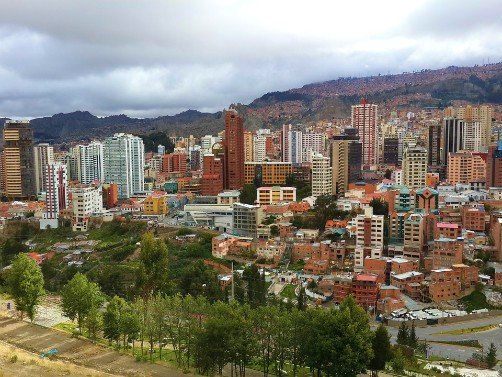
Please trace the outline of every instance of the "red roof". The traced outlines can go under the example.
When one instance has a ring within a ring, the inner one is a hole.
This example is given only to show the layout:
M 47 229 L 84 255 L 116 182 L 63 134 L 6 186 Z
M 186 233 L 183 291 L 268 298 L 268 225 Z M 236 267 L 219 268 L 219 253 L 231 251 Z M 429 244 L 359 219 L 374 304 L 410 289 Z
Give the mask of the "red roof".
M 356 276 L 356 281 L 371 281 L 375 282 L 377 281 L 377 277 L 376 275 L 366 274 L 360 274 Z
M 459 225 L 455 223 L 437 223 L 437 227 L 440 228 L 457 229 L 458 229 Z

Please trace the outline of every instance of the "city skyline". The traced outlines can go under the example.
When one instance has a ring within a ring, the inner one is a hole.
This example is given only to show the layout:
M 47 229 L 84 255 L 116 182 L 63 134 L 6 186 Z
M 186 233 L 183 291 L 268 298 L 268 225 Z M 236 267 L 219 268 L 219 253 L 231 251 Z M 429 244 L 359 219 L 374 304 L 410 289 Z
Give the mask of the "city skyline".
M 29 118 L 86 109 L 99 116 L 123 113 L 130 116 L 145 117 L 174 114 L 189 109 L 211 112 L 222 109 L 235 102 L 247 103 L 264 93 L 298 87 L 309 83 L 335 79 L 341 76 L 365 76 L 444 67 L 450 65 L 475 65 L 502 60 L 498 47 L 501 40 L 495 1 L 470 2 L 459 8 L 452 2 L 419 1 L 409 5 L 396 2 L 354 4 L 317 2 L 313 4 L 294 2 L 287 5 L 237 1 L 189 3 L 153 2 L 139 6 L 131 2 L 63 2 L 56 0 L 42 3 L 33 2 L 4 4 L 0 22 L 0 79 L 4 84 L 0 90 L 0 115 L 16 118 Z M 358 10 L 357 28 L 353 23 L 353 18 L 340 16 L 354 11 Z M 447 18 L 449 27 L 443 27 Z

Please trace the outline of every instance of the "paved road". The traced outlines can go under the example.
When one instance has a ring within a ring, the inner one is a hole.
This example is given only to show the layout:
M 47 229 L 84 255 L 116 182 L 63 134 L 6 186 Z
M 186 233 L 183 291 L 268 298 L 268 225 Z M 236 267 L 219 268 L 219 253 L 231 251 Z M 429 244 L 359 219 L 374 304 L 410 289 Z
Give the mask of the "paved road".
M 498 350 L 497 355 L 499 359 L 502 359 L 502 328 L 498 327 L 492 330 L 480 332 L 457 335 L 437 335 L 436 333 L 454 330 L 471 328 L 494 324 L 498 324 L 502 323 L 502 314 L 501 316 L 491 317 L 469 321 L 445 325 L 428 326 L 422 328 L 416 327 L 416 333 L 418 338 L 430 341 L 450 341 L 473 340 L 478 340 L 481 345 L 483 345 L 485 353 L 493 341 Z M 464 347 L 444 344 L 430 343 L 431 349 L 431 354 L 455 360 L 464 361 L 471 357 L 473 353 L 477 349 L 469 347 Z M 388 327 L 389 334 L 391 335 L 391 340 L 395 342 L 396 340 L 398 328 Z

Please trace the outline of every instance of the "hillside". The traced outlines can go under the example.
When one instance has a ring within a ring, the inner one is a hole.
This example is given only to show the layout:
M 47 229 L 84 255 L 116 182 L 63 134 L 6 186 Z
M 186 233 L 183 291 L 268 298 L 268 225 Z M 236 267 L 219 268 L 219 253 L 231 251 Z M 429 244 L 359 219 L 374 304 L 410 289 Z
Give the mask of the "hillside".
M 350 77 L 306 85 L 302 87 L 281 92 L 268 93 L 246 105 L 238 104 L 237 109 L 245 116 L 247 129 L 255 129 L 265 126 L 274 128 L 288 122 L 305 122 L 346 117 L 350 115 L 350 106 L 364 97 L 380 105 L 384 112 L 392 109 L 431 106 L 443 107 L 456 100 L 463 100 L 475 103 L 502 104 L 502 63 L 470 67 L 449 67 L 437 70 L 423 70 L 418 72 L 355 78 Z M 189 110 L 176 115 L 142 119 L 132 118 L 125 115 L 117 115 L 99 118 L 86 111 L 78 111 L 67 114 L 61 114 L 32 120 L 36 138 L 41 141 L 62 142 L 77 139 L 83 140 L 109 135 L 115 132 L 130 132 L 138 134 L 146 134 L 161 131 L 171 135 L 190 135 L 200 136 L 210 133 L 214 134 L 221 130 L 223 125 L 222 113 L 203 113 L 193 110 Z

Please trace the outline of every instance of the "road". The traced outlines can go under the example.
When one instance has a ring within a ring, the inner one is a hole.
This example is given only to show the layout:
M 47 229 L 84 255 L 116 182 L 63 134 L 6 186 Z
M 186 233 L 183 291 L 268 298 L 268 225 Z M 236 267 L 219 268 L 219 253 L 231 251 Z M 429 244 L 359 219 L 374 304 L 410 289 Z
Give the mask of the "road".
M 497 355 L 499 359 L 502 359 L 502 328 L 498 327 L 492 330 L 458 335 L 438 335 L 437 333 L 441 332 L 485 326 L 494 324 L 495 325 L 502 323 L 502 315 L 498 316 L 445 325 L 428 326 L 422 328 L 416 327 L 417 338 L 429 341 L 448 341 L 477 340 L 484 348 L 484 353 L 488 350 L 490 343 L 494 343 L 498 350 Z M 434 343 L 430 343 L 430 354 L 446 358 L 448 357 L 453 360 L 465 361 L 471 357 L 473 353 L 479 349 L 452 345 Z M 396 341 L 398 329 L 391 327 L 387 327 L 392 341 Z

